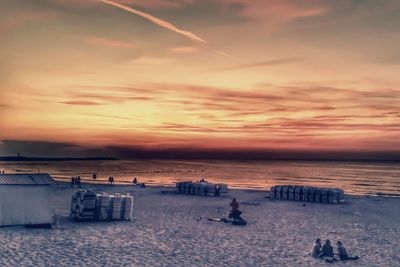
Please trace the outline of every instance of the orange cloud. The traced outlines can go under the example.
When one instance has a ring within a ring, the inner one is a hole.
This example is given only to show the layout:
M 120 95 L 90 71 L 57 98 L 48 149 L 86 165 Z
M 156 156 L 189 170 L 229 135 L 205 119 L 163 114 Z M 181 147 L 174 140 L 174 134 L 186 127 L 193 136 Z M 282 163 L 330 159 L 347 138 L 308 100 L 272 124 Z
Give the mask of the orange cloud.
M 119 48 L 137 48 L 138 46 L 134 44 L 127 42 L 119 40 L 112 39 L 99 37 L 93 36 L 88 36 L 90 37 L 85 37 L 84 39 L 86 43 L 99 46 L 103 46 Z
M 174 47 L 170 49 L 171 52 L 181 54 L 188 54 L 197 53 L 202 50 L 198 47 L 192 46 L 181 46 L 177 47 Z
M 102 103 L 91 101 L 63 101 L 65 102 L 61 102 L 59 103 L 70 105 L 74 105 L 87 106 L 102 105 Z

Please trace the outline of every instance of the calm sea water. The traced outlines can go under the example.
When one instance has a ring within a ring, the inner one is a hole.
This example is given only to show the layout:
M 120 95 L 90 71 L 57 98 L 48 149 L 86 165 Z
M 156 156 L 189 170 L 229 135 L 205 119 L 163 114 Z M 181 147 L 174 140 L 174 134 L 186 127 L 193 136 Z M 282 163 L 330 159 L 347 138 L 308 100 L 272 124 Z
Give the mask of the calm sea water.
M 97 183 L 106 183 L 108 176 L 113 175 L 117 183 L 130 183 L 135 176 L 142 182 L 147 184 L 166 185 L 173 185 L 177 181 L 197 180 L 203 178 L 211 182 L 217 182 L 226 183 L 233 188 L 268 189 L 273 185 L 289 184 L 298 185 L 307 185 L 343 188 L 346 193 L 361 195 L 374 195 L 379 194 L 400 195 L 400 163 L 325 162 L 305 161 L 176 161 L 154 160 L 120 160 L 116 161 L 65 161 L 43 162 L 0 162 L 0 170 L 4 169 L 6 173 L 15 172 L 42 172 L 48 173 L 59 180 L 69 180 L 71 176 L 80 175 L 83 180 L 91 180 L 92 173 L 97 173 Z

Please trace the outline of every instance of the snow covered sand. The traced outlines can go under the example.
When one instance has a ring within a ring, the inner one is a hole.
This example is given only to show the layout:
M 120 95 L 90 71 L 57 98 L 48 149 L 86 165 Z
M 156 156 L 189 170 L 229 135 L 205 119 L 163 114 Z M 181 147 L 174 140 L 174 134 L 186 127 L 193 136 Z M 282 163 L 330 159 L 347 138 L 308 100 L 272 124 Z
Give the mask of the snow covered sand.
M 332 241 L 342 240 L 350 254 L 361 256 L 359 261 L 333 264 L 340 266 L 400 266 L 400 248 L 398 241 L 400 234 L 400 198 L 346 196 L 347 204 L 335 205 L 308 203 L 304 207 L 302 202 L 276 201 L 265 199 L 265 191 L 231 190 L 228 197 L 209 197 L 176 195 L 172 193 L 175 189 L 164 187 L 148 187 L 144 189 L 138 187 L 122 186 L 109 187 L 102 185 L 95 188 L 100 192 L 129 192 L 135 196 L 134 220 L 130 221 L 73 223 L 68 219 L 70 198 L 74 191 L 64 184 L 55 189 L 52 202 L 56 213 L 56 222 L 52 229 L 27 229 L 23 227 L 10 227 L 0 228 L 0 266 L 309 266 L 332 265 L 306 255 L 310 250 L 314 240 L 318 237 L 324 240 L 328 238 Z M 227 216 L 232 195 L 237 198 L 244 217 L 248 222 L 248 226 L 234 226 L 218 222 L 209 222 L 205 218 Z

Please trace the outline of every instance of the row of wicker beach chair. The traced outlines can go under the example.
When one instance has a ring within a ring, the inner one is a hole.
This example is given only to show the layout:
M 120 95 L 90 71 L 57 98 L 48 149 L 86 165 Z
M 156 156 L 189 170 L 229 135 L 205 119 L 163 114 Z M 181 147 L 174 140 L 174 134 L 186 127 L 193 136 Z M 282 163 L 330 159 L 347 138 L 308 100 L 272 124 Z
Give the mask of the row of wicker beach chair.
M 344 190 L 337 188 L 325 188 L 306 186 L 301 186 L 283 185 L 281 186 L 275 186 L 271 187 L 271 198 L 274 199 L 288 200 L 308 202 L 331 203 L 335 204 L 344 203 Z
M 215 196 L 226 195 L 228 192 L 228 186 L 225 184 L 214 184 L 206 182 L 194 182 L 188 181 L 190 182 L 177 182 L 176 185 L 176 192 L 179 194 L 197 195 L 206 196 Z

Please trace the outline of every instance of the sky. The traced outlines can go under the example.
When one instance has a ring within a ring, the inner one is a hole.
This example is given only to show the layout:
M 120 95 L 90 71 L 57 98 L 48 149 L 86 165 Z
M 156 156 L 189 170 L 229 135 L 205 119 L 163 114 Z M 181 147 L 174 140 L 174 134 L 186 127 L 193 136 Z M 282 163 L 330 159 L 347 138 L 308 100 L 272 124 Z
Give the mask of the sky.
M 53 155 L 76 154 L 84 148 L 93 152 L 103 148 L 117 147 L 122 149 L 155 150 L 257 151 L 270 150 L 379 152 L 400 153 L 400 2 L 396 0 L 366 1 L 280 0 L 88 0 L 0 0 L 0 155 L 20 153 Z

